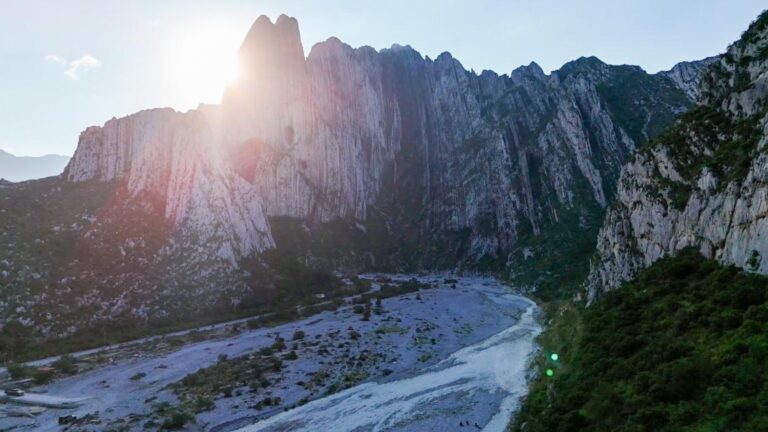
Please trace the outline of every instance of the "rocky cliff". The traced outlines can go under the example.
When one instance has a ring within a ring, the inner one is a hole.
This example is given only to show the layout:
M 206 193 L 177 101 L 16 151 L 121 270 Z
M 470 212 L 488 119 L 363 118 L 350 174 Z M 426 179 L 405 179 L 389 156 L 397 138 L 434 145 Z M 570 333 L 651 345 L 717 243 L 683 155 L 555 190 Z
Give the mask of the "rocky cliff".
M 274 246 L 259 196 L 241 179 L 230 168 L 216 148 L 209 124 L 200 112 L 181 114 L 169 109 L 146 110 L 122 119 L 112 119 L 102 127 L 90 127 L 81 134 L 77 150 L 62 176 L 69 182 L 119 182 L 122 195 L 114 197 L 110 205 L 119 209 L 158 203 L 162 219 L 156 223 L 167 222 L 175 231 L 170 234 L 176 239 L 194 238 L 195 244 L 207 246 L 200 253 L 218 257 L 235 266 L 238 258 L 262 251 Z M 113 229 L 119 229 L 122 222 L 119 217 L 113 223 Z M 168 245 L 165 252 L 179 244 Z
M 227 89 L 221 103 L 182 113 L 167 109 L 145 111 L 85 130 L 62 178 L 0 188 L 4 231 L 0 256 L 0 315 L 40 327 L 47 334 L 63 335 L 100 320 L 177 317 L 218 304 L 235 306 L 252 291 L 244 280 L 267 267 L 243 267 L 269 249 L 289 250 L 305 262 L 322 259 L 331 264 L 393 270 L 446 267 L 495 272 L 546 295 L 557 296 L 562 282 L 587 274 L 587 259 L 606 207 L 614 198 L 619 169 L 636 149 L 644 146 L 690 107 L 699 68 L 695 63 L 652 76 L 636 66 L 610 66 L 593 57 L 574 60 L 548 76 L 535 63 L 505 74 L 468 71 L 447 52 L 432 60 L 405 45 L 377 51 L 369 47 L 353 48 L 333 38 L 314 46 L 305 57 L 296 20 L 282 15 L 275 23 L 263 16 L 254 23 L 240 48 L 241 78 Z
M 515 274 L 531 260 L 546 261 L 575 236 L 583 243 L 593 238 L 604 208 L 611 199 L 619 169 L 634 149 L 643 145 L 688 108 L 691 98 L 685 94 L 690 81 L 696 79 L 697 64 L 683 69 L 676 81 L 664 74 L 650 75 L 635 66 L 609 66 L 595 58 L 578 59 L 548 77 L 535 63 L 504 76 L 488 71 L 478 74 L 467 70 L 447 52 L 432 61 L 409 47 L 397 46 L 378 52 L 368 47 L 354 49 L 334 38 L 313 47 L 305 60 L 296 20 L 282 16 L 273 24 L 263 16 L 251 28 L 240 51 L 244 79 L 229 89 L 221 105 L 203 108 L 235 170 L 255 187 L 269 217 L 288 217 L 314 224 L 344 219 L 374 230 L 370 223 L 387 226 L 383 238 L 371 239 L 371 243 L 390 241 L 393 247 L 374 253 L 375 243 L 368 248 L 373 262 L 389 261 L 419 267 L 460 265 Z M 551 244 L 542 247 L 542 236 L 552 236 Z
M 763 274 L 768 273 L 768 225 L 765 218 L 768 213 L 768 156 L 765 151 L 768 126 L 768 14 L 764 12 L 720 59 L 709 66 L 702 77 L 699 91 L 701 103 L 646 149 L 637 153 L 620 175 L 616 202 L 608 213 L 598 238 L 596 258 L 591 269 L 587 286 L 589 299 L 632 278 L 637 271 L 662 257 L 691 246 L 698 248 L 705 256 Z

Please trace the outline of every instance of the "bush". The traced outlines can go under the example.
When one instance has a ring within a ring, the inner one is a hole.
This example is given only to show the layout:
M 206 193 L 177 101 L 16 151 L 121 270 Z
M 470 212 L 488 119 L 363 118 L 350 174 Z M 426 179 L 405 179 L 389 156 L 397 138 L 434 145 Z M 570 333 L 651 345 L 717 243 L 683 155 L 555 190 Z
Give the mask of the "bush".
M 35 385 L 41 385 L 49 383 L 52 379 L 54 375 L 52 371 L 48 370 L 40 369 L 36 369 L 32 374 L 32 378 Z
M 22 364 L 10 364 L 7 368 L 9 374 L 11 378 L 15 380 L 27 378 L 31 376 L 35 369 Z
M 305 332 L 301 330 L 296 330 L 293 335 L 292 339 L 295 341 L 299 340 L 303 340 L 305 337 Z
M 67 354 L 67 355 L 62 356 L 51 365 L 61 373 L 67 375 L 71 375 L 77 373 L 78 369 L 76 364 L 76 360 L 72 355 Z
M 285 350 L 287 347 L 286 343 L 284 338 L 278 337 L 277 337 L 271 348 L 272 348 L 272 350 L 277 352 Z
M 195 413 L 199 413 L 213 410 L 215 408 L 215 404 L 211 398 L 207 397 L 198 397 L 192 404 Z
M 147 374 L 143 372 L 140 372 L 130 377 L 130 380 L 134 381 L 138 381 L 144 378 Z
M 194 416 L 186 411 L 180 408 L 173 408 L 169 409 L 161 425 L 161 429 L 168 430 L 176 430 L 181 429 L 189 422 L 194 420 Z
M 252 319 L 250 319 L 246 321 L 246 325 L 248 329 L 256 329 L 260 327 L 261 327 L 261 320 L 256 318 Z
M 637 275 L 636 280 L 606 295 L 589 307 L 570 314 L 568 323 L 554 322 L 541 338 L 545 341 L 557 339 L 553 333 L 582 322 L 580 333 L 567 342 L 568 352 L 560 351 L 560 359 L 554 363 L 548 359 L 540 361 L 542 372 L 515 420 L 513 431 L 606 430 L 638 431 L 647 430 L 673 431 L 760 430 L 759 426 L 768 422 L 768 370 L 765 359 L 768 354 L 768 278 L 721 265 L 703 258 L 695 250 L 684 250 L 676 257 L 662 259 Z M 556 370 L 553 377 L 544 376 L 543 371 L 548 368 Z

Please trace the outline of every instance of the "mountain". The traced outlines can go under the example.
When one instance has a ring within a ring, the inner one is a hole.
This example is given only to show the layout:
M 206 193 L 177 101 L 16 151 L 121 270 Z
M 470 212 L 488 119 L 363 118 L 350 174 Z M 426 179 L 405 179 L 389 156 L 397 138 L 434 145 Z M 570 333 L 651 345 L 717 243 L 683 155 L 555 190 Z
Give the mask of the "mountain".
M 60 175 L 69 161 L 69 157 L 58 155 L 48 155 L 37 157 L 17 157 L 0 149 L 0 179 L 4 179 L 13 182 L 17 182 Z
M 77 150 L 61 177 L 0 188 L 2 234 L 0 253 L 0 316 L 29 330 L 32 338 L 64 337 L 88 328 L 135 328 L 137 323 L 163 325 L 213 313 L 221 315 L 237 313 L 272 292 L 286 258 L 310 267 L 392 270 L 455 268 L 496 273 L 547 298 L 563 296 L 565 283 L 584 276 L 605 209 L 614 198 L 620 167 L 690 107 L 698 95 L 691 89 L 700 63 L 677 67 L 678 73 L 649 74 L 636 66 L 610 66 L 595 58 L 579 58 L 547 76 L 535 63 L 504 74 L 468 71 L 447 52 L 431 60 L 406 45 L 378 51 L 369 47 L 353 48 L 334 38 L 315 45 L 305 57 L 296 20 L 282 15 L 274 23 L 262 16 L 252 25 L 240 49 L 241 79 L 227 89 L 221 103 L 182 113 L 167 109 L 147 110 L 86 129 L 80 136 Z
M 768 157 L 765 151 L 768 114 L 768 13 L 763 13 L 720 59 L 710 65 L 700 79 L 700 103 L 650 145 L 636 154 L 620 175 L 616 200 L 607 215 L 598 237 L 596 258 L 591 269 L 587 286 L 589 300 L 633 278 L 638 271 L 661 258 L 688 247 L 695 247 L 706 257 L 762 274 L 768 273 L 768 226 L 764 221 L 768 209 L 766 181 L 768 177 Z

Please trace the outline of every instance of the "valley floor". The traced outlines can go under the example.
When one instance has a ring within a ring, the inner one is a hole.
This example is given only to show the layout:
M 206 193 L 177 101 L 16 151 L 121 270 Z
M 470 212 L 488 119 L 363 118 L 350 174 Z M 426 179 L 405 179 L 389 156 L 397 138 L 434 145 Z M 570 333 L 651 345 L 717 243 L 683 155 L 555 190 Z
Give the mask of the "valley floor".
M 181 403 L 210 397 L 211 404 L 197 413 L 195 422 L 188 425 L 189 430 L 234 431 L 332 430 L 336 432 L 363 430 L 474 430 L 503 431 L 527 389 L 529 365 L 536 350 L 534 340 L 541 330 L 536 320 L 538 309 L 532 301 L 514 294 L 500 282 L 490 278 L 431 275 L 417 278 L 435 288 L 385 299 L 366 322 L 352 305 L 276 327 L 249 329 L 241 323 L 218 329 L 216 336 L 174 347 L 158 342 L 141 351 L 111 353 L 92 369 L 38 389 L 56 397 L 88 398 L 80 408 L 65 410 L 49 409 L 33 418 L 0 417 L 0 429 L 59 431 L 58 417 L 70 414 L 82 418 L 90 413 L 93 423 L 84 422 L 68 430 L 149 430 L 162 427 L 163 410 Z M 260 359 L 280 359 L 280 366 L 263 375 L 261 384 L 248 384 L 239 377 Z M 232 377 L 225 389 L 212 395 L 204 379 Z M 211 372 L 186 379 L 186 385 L 170 387 L 202 367 Z M 389 276 L 385 279 L 407 279 L 411 276 Z M 371 275 L 370 280 L 383 280 L 383 276 Z M 285 347 L 274 345 L 282 337 Z

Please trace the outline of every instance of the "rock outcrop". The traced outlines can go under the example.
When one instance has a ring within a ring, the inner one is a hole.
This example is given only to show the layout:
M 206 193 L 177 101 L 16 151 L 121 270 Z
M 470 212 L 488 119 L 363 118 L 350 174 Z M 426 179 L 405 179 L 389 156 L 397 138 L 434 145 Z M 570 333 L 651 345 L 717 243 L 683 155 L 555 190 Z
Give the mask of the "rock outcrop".
M 660 75 L 668 77 L 670 79 L 693 100 L 699 100 L 699 93 L 701 77 L 706 68 L 713 63 L 719 60 L 719 57 L 714 56 L 698 61 L 686 61 L 678 63 L 674 67 L 667 71 L 661 72 Z
M 574 60 L 548 76 L 534 63 L 504 74 L 468 71 L 447 52 L 431 60 L 406 45 L 378 51 L 369 47 L 353 48 L 334 38 L 315 45 L 305 57 L 296 20 L 282 15 L 275 23 L 263 16 L 254 23 L 240 48 L 241 78 L 227 89 L 220 104 L 203 106 L 183 114 L 167 108 L 145 111 L 84 130 L 72 161 L 59 179 L 2 188 L 0 199 L 17 201 L 0 221 L 8 230 L 0 240 L 15 254 L 0 253 L 0 285 L 16 287 L 0 300 L 0 315 L 33 324 L 47 335 L 65 335 L 96 322 L 143 319 L 176 319 L 214 306 L 227 311 L 258 290 L 246 281 L 258 271 L 269 272 L 260 254 L 280 245 L 276 233 L 319 235 L 311 245 L 297 251 L 304 263 L 333 256 L 332 263 L 392 270 L 446 267 L 495 272 L 514 279 L 519 284 L 555 296 L 561 283 L 587 274 L 586 252 L 591 250 L 607 205 L 613 200 L 620 167 L 692 104 L 686 86 L 696 80 L 696 67 L 681 68 L 677 75 L 648 74 L 637 66 L 610 66 L 593 57 Z M 32 209 L 45 217 L 29 220 Z
M 144 111 L 121 119 L 112 119 L 102 127 L 91 127 L 81 134 L 78 148 L 63 175 L 69 182 L 101 181 L 121 183 L 124 194 L 110 201 L 117 209 L 159 203 L 164 220 L 173 228 L 172 237 L 174 247 L 185 247 L 184 239 L 193 239 L 195 246 L 206 245 L 200 252 L 221 258 L 234 267 L 238 259 L 274 246 L 260 199 L 248 184 L 232 171 L 215 145 L 209 124 L 200 112 L 181 114 L 168 108 Z M 120 229 L 122 221 L 118 218 L 111 229 Z
M 202 109 L 235 171 L 254 185 L 269 217 L 286 216 L 317 224 L 342 219 L 365 222 L 373 215 L 395 229 L 390 234 L 396 237 L 407 231 L 401 243 L 439 243 L 448 238 L 451 258 L 431 260 L 431 252 L 416 252 L 399 261 L 475 265 L 480 262 L 493 262 L 493 268 L 507 271 L 531 257 L 550 254 L 536 239 L 567 219 L 567 227 L 593 237 L 605 207 L 612 198 L 618 170 L 635 148 L 641 146 L 688 108 L 691 99 L 667 76 L 647 74 L 639 68 L 607 65 L 595 58 L 578 59 L 548 77 L 535 63 L 504 76 L 487 71 L 479 75 L 467 70 L 447 52 L 432 61 L 407 46 L 397 46 L 378 52 L 368 47 L 355 49 L 334 38 L 314 46 L 305 60 L 296 21 L 283 15 L 274 23 L 260 17 L 247 35 L 240 52 L 244 78 L 228 89 L 221 105 Z M 695 79 L 694 69 L 686 69 L 685 79 Z
M 193 230 L 207 246 L 210 238 L 226 238 L 216 253 L 233 261 L 273 245 L 265 217 L 288 217 L 316 225 L 341 219 L 366 224 L 374 214 L 402 244 L 399 261 L 421 266 L 462 264 L 515 274 L 532 260 L 547 259 L 559 242 L 577 235 L 582 242 L 594 236 L 605 206 L 612 198 L 618 170 L 636 148 L 644 144 L 691 104 L 685 87 L 696 80 L 697 64 L 677 67 L 675 75 L 650 75 L 635 66 L 609 66 L 595 58 L 579 58 L 548 77 L 535 63 L 504 75 L 467 71 L 448 52 L 430 60 L 409 47 L 397 46 L 378 52 L 368 47 L 355 49 L 334 38 L 314 46 L 305 59 L 296 19 L 280 16 L 275 23 L 261 16 L 249 31 L 240 49 L 241 78 L 228 88 L 220 105 L 201 106 L 199 111 L 181 114 L 168 110 L 149 111 L 86 130 L 65 176 L 70 181 L 122 179 L 132 197 L 143 190 L 164 196 L 166 217 L 182 230 Z M 540 240 L 553 232 L 561 232 L 544 247 Z M 439 256 L 419 245 L 434 244 Z M 189 139 L 196 144 L 182 151 Z
M 768 214 L 768 156 L 765 151 L 768 140 L 768 13 L 764 13 L 717 62 L 711 63 L 701 80 L 701 105 L 691 111 L 653 145 L 637 154 L 621 172 L 616 202 L 607 215 L 597 243 L 598 252 L 587 282 L 587 296 L 591 299 L 633 277 L 638 269 L 648 266 L 662 257 L 688 247 L 698 248 L 703 255 L 759 273 L 768 274 L 768 224 L 765 219 Z

